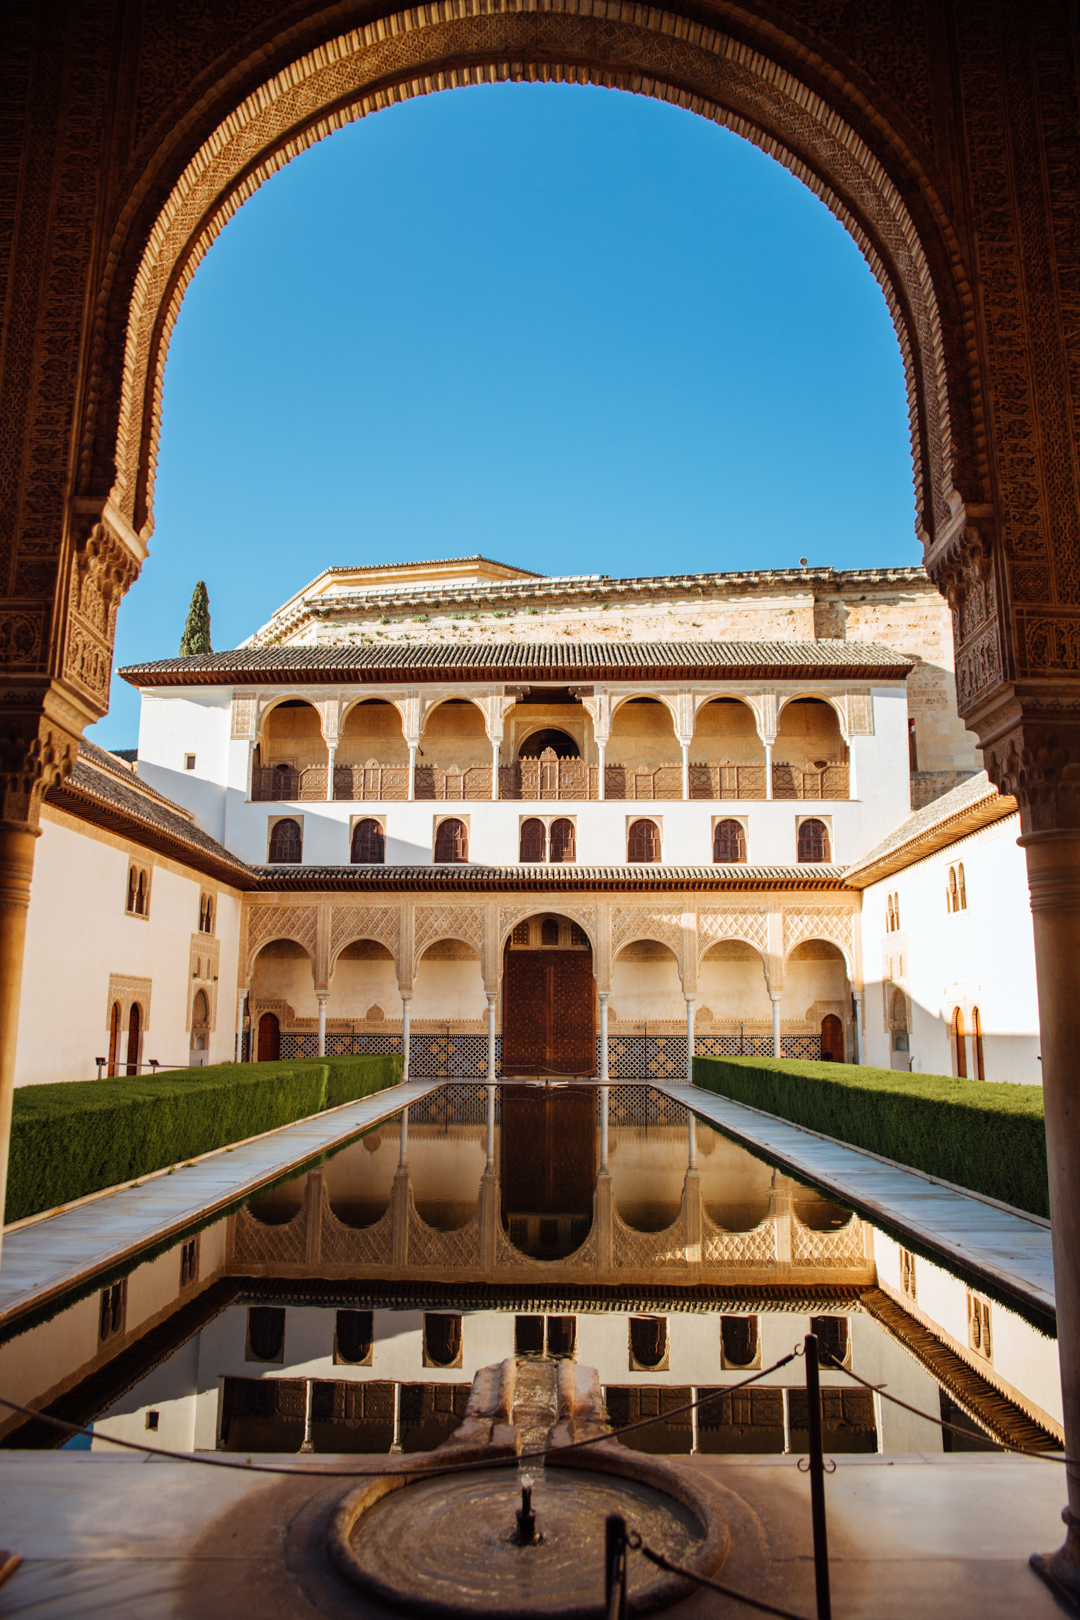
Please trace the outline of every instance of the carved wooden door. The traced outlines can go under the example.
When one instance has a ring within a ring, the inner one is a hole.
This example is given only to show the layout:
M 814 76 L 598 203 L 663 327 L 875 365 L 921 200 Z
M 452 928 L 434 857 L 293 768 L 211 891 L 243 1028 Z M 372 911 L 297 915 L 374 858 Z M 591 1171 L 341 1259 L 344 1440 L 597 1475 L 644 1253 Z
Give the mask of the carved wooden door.
M 504 968 L 503 1073 L 509 1075 L 594 1075 L 596 1068 L 594 1014 L 595 998 L 591 952 L 551 950 L 531 951 L 506 951 Z
M 827 1014 L 821 1023 L 821 1056 L 824 1061 L 844 1062 L 844 1043 L 843 1030 L 840 1019 L 835 1014 Z
M 277 1061 L 279 1057 L 280 1037 L 279 1019 L 273 1013 L 264 1013 L 259 1021 L 258 1032 L 258 1061 Z
M 591 1215 L 596 1172 L 596 1091 L 592 1088 L 563 1087 L 551 1089 L 534 1086 L 503 1086 L 502 1093 L 501 1156 L 501 1184 L 503 1219 L 516 1212 L 537 1215 Z

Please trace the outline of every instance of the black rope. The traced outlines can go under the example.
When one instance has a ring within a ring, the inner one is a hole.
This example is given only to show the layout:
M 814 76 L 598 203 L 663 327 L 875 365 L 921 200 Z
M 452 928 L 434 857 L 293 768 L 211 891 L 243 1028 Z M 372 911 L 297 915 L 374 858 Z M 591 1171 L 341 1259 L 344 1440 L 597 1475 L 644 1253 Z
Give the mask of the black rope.
M 664 1571 L 675 1574 L 761 1612 L 779 1617 L 783 1620 L 806 1620 L 803 1616 L 796 1615 L 791 1612 L 769 1604 L 709 1579 L 673 1562 L 647 1546 L 636 1532 L 629 1532 L 627 1539 L 629 1545 L 642 1553 L 644 1557 Z
M 436 1478 L 455 1473 L 503 1467 L 518 1463 L 557 1457 L 618 1438 L 624 1434 L 651 1427 L 753 1384 L 796 1359 L 793 1352 L 737 1384 L 714 1390 L 710 1394 L 660 1415 L 639 1420 L 616 1431 L 609 1431 L 564 1445 L 519 1454 L 406 1468 L 335 1470 L 229 1462 L 215 1454 L 172 1451 L 95 1433 L 92 1426 L 80 1426 L 0 1397 L 0 1405 L 75 1436 L 82 1435 L 141 1454 L 229 1469 L 275 1475 L 350 1479 L 377 1478 L 391 1475 L 406 1478 Z

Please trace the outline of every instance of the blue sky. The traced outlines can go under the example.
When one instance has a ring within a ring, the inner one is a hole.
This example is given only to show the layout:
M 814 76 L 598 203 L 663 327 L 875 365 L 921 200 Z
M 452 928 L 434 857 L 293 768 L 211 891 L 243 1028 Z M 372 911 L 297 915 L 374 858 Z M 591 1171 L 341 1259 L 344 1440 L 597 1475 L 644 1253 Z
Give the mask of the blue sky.
M 163 426 L 150 557 L 119 613 L 116 665 L 175 654 L 195 580 L 208 582 L 215 650 L 233 647 L 325 566 L 482 554 L 545 572 L 629 574 L 792 566 L 802 557 L 839 568 L 917 563 L 906 402 L 900 353 L 882 293 L 844 227 L 784 168 L 738 137 L 687 112 L 622 92 L 569 86 L 498 85 L 433 95 L 378 113 L 325 140 L 268 182 L 229 223 L 195 276 L 176 327 L 165 375 Z M 111 713 L 92 733 L 106 747 L 135 745 L 139 697 L 114 675 Z

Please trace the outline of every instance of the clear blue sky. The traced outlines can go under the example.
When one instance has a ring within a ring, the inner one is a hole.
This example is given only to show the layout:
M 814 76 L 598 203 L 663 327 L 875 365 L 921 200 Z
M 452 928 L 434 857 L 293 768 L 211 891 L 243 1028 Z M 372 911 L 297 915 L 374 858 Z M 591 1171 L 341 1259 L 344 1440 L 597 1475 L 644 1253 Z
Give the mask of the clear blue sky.
M 845 567 L 917 563 L 907 414 L 900 352 L 881 291 L 845 229 L 794 177 L 748 143 L 692 114 L 648 99 L 596 88 L 504 84 L 428 96 L 374 115 L 322 142 L 268 182 L 229 223 L 196 275 L 178 320 L 165 375 L 163 428 L 150 559 L 119 611 L 116 665 L 175 654 L 195 580 L 208 582 L 215 650 L 233 647 L 325 566 L 483 554 L 545 572 L 625 575 L 819 564 Z M 111 714 L 92 733 L 106 747 L 136 744 L 138 694 L 114 676 Z

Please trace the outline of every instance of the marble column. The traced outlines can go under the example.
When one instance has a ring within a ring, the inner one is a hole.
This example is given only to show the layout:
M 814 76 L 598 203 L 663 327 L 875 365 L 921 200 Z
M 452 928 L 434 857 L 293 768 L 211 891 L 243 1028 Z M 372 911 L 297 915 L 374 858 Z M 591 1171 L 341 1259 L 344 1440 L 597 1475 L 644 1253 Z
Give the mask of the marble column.
M 780 1013 L 781 993 L 769 991 L 772 1008 L 772 1020 L 773 1054 L 774 1058 L 780 1058 L 782 1054 L 780 1020 Z
M 486 1173 L 490 1174 L 494 1169 L 495 1118 L 496 1108 L 496 1088 L 495 1084 L 489 1084 L 486 1089 L 487 1094 L 486 1103 Z
M 697 1167 L 696 1128 L 696 1121 L 693 1113 L 688 1113 L 687 1120 L 688 1141 L 687 1148 L 688 1154 L 687 1167 L 689 1171 L 696 1171 Z
M 500 744 L 498 740 L 492 740 L 492 784 L 491 799 L 496 802 L 499 797 L 499 776 Z
M 334 772 L 335 764 L 336 746 L 328 746 L 327 786 L 326 795 L 326 800 L 332 802 L 334 799 Z
M 402 1082 L 407 1082 L 410 1076 L 410 1007 L 412 992 L 401 992 L 402 1006 L 402 1049 L 403 1059 Z
M 858 1050 L 857 1055 L 858 1064 L 866 1064 L 868 1060 L 865 1041 L 864 1005 L 864 993 L 861 989 L 853 992 L 856 1010 L 856 1030 Z
M 399 1142 L 399 1170 L 407 1166 L 408 1130 L 409 1112 L 408 1108 L 403 1108 L 400 1115 Z
M 600 1172 L 603 1174 L 608 1172 L 609 1141 L 609 1087 L 605 1084 L 599 1087 L 600 1135 Z
M 318 996 L 318 1023 L 317 1054 L 320 1058 L 326 1055 L 326 1009 L 327 997 L 324 993 Z
M 20 998 L 27 918 L 36 841 L 38 830 L 31 825 L 0 827 L 0 1231 L 2 1227 L 2 1200 L 7 1178 Z
M 489 1084 L 494 1084 L 497 1078 L 496 1071 L 496 994 L 488 992 L 487 997 L 487 1038 L 488 1042 L 487 1065 L 487 1079 Z
M 687 802 L 690 797 L 689 766 L 689 742 L 679 743 L 681 748 L 682 788 L 682 799 Z
M 688 1085 L 693 1083 L 694 1037 L 694 1023 L 696 995 L 686 994 L 687 1064 L 686 1077 Z
M 606 764 L 606 742 L 597 740 L 598 754 L 598 801 L 604 801 L 606 797 L 606 782 L 605 778 Z
M 773 796 L 772 751 L 772 744 L 765 744 L 765 800 L 772 800 Z
M 599 991 L 598 996 L 600 1011 L 600 1078 L 601 1084 L 606 1085 L 609 1078 L 608 1037 L 608 1004 L 609 992 Z
M 408 783 L 407 796 L 410 802 L 414 801 L 416 796 L 415 789 L 417 747 L 416 743 L 409 743 Z

